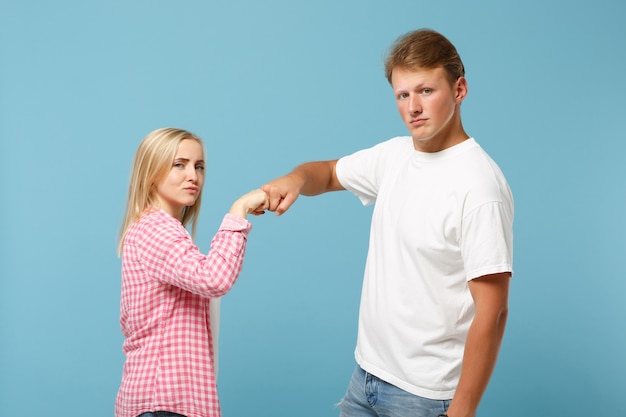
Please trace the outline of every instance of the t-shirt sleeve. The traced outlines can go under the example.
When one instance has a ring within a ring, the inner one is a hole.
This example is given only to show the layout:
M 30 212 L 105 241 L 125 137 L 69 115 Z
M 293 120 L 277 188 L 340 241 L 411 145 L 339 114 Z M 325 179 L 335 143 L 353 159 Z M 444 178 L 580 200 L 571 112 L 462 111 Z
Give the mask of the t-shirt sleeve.
M 361 201 L 365 205 L 370 205 L 375 203 L 383 180 L 395 158 L 406 146 L 404 138 L 394 138 L 369 148 L 361 150 L 338 160 L 336 168 L 336 174 L 339 181 L 345 189 L 355 194 Z
M 512 225 L 513 219 L 512 209 L 504 200 L 485 203 L 474 209 L 464 217 L 463 222 L 461 241 L 461 248 L 466 274 L 467 281 L 486 275 L 505 272 L 513 273 L 512 265 L 513 239 Z

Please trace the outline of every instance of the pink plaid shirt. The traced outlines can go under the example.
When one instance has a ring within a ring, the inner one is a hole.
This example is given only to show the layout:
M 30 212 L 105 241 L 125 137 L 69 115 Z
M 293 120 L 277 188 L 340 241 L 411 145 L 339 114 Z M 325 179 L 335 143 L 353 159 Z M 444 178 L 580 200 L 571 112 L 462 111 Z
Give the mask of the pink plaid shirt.
M 221 413 L 216 388 L 209 311 L 209 299 L 226 294 L 235 282 L 241 270 L 247 237 L 252 224 L 236 215 L 227 214 L 212 241 L 208 255 L 202 254 L 194 244 L 188 232 L 178 220 L 161 210 L 155 210 L 143 216 L 130 227 L 125 238 L 122 256 L 121 328 L 125 338 L 123 349 L 126 356 L 121 384 L 117 395 L 115 417 L 135 417 L 144 412 L 161 410 L 179 413 L 191 417 L 219 417 Z

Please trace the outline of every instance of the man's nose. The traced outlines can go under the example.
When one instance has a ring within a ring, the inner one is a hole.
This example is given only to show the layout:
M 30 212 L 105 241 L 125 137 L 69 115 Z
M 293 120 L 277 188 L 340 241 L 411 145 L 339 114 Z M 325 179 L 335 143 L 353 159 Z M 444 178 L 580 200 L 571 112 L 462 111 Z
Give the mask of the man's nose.
M 409 99 L 409 111 L 413 114 L 422 112 L 422 108 L 421 103 L 418 96 L 411 96 Z

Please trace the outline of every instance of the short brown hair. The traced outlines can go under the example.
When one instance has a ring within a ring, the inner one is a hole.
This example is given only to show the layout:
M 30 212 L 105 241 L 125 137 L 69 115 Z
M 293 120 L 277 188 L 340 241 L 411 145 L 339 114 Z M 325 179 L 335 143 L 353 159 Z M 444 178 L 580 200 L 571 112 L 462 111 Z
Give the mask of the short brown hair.
M 413 70 L 420 68 L 430 69 L 441 67 L 445 70 L 451 83 L 455 82 L 458 78 L 465 75 L 464 66 L 458 53 L 454 45 L 445 37 L 436 31 L 429 29 L 420 29 L 408 33 L 402 36 L 395 41 L 385 62 L 385 71 L 387 80 L 391 85 L 391 79 L 393 70 L 398 67 Z

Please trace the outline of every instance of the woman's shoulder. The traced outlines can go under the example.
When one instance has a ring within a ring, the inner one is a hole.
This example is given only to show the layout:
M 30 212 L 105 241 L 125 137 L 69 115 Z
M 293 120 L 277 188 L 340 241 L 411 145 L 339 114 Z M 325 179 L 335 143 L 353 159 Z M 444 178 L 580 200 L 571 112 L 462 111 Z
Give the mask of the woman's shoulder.
M 129 229 L 128 234 L 134 238 L 144 237 L 153 238 L 159 235 L 167 235 L 171 236 L 179 234 L 186 234 L 187 232 L 179 220 L 176 219 L 161 209 L 154 208 L 152 209 L 148 209 Z

